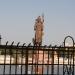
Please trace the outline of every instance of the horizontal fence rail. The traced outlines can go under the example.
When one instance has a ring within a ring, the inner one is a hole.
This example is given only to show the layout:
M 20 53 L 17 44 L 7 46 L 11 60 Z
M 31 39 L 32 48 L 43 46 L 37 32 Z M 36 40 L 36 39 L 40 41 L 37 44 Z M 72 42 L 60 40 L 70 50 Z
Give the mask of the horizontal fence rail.
M 14 42 L 12 42 L 11 46 L 10 44 L 9 46 L 7 41 L 6 45 L 0 45 L 0 75 L 16 75 L 14 74 L 19 75 L 19 74 L 22 75 L 26 75 L 24 74 L 28 75 L 26 74 L 30 75 L 28 74 L 32 75 L 30 74 L 39 75 L 45 75 L 43 74 L 52 75 L 75 75 L 75 70 L 74 72 L 75 66 L 75 47 L 70 47 L 54 46 L 45 46 L 47 45 L 43 46 L 34 46 L 30 45 L 30 44 L 26 46 L 24 43 L 21 47 L 19 44 L 19 42 L 17 45 L 13 45 Z

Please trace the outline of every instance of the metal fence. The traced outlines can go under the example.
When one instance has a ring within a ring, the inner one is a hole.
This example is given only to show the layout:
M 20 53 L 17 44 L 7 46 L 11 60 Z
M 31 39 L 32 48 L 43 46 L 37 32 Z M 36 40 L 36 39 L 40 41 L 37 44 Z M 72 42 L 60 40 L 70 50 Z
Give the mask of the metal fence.
M 20 43 L 16 44 L 18 45 L 13 45 L 14 42 L 12 42 L 11 46 L 10 44 L 9 46 L 7 41 L 6 45 L 0 45 L 0 75 L 26 75 L 24 74 L 28 75 L 26 74 L 30 75 L 28 74 L 32 75 L 30 74 L 37 75 L 45 75 L 43 74 L 47 75 L 45 74 L 50 75 L 75 75 L 75 70 L 74 72 L 75 66 L 75 47 L 70 47 L 54 46 L 45 46 L 47 45 L 43 46 L 34 46 L 30 45 L 30 44 L 26 46 L 24 43 L 22 46 L 18 44 Z

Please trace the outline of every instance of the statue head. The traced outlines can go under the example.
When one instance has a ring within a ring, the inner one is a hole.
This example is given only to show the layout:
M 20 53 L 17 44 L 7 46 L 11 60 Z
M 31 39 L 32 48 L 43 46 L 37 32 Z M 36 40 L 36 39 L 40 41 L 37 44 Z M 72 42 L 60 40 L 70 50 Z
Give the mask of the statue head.
M 41 22 L 41 16 L 37 16 L 39 17 L 35 20 L 38 22 Z

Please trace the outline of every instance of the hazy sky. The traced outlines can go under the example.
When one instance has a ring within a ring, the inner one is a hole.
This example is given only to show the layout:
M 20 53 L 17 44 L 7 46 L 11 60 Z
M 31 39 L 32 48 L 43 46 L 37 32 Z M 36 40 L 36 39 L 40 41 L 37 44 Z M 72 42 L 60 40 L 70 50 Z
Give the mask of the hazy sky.
M 11 43 L 12 41 L 24 43 L 24 42 L 28 43 L 32 42 L 32 38 L 34 37 L 34 28 L 35 20 L 40 14 L 41 16 L 43 12 L 45 17 L 44 29 L 43 44 L 61 44 L 63 41 L 65 37 L 66 36 L 68 35 L 72 36 L 75 40 L 75 0 L 0 0 L 0 35 L 1 33 L 3 40 L 2 38 L 2 43 L 7 42 L 5 41 L 9 41 Z

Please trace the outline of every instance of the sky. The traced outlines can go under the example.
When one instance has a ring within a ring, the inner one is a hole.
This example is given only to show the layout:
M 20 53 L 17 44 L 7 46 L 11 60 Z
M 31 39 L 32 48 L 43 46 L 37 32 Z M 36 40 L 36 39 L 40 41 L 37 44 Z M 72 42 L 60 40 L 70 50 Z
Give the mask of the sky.
M 9 45 L 13 40 L 16 44 L 17 42 L 26 43 L 32 43 L 32 37 L 33 39 L 35 34 L 34 30 L 35 20 L 38 16 L 43 14 L 44 12 L 44 31 L 43 42 L 44 46 L 45 44 L 47 45 L 51 44 L 53 45 L 62 44 L 62 41 L 63 43 L 65 37 L 69 35 L 73 37 L 75 40 L 75 0 L 0 0 L 0 33 L 2 37 L 2 44 L 5 44 L 6 41 L 9 41 Z

